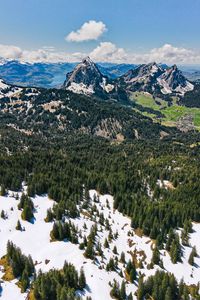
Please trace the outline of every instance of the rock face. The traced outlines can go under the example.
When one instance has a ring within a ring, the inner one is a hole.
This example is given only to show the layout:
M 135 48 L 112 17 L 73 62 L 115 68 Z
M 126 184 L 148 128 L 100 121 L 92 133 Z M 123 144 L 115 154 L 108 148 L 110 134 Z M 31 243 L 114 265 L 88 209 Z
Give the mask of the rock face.
M 186 79 L 182 72 L 178 69 L 176 65 L 175 65 L 170 68 L 166 69 L 164 73 L 158 78 L 158 81 L 162 87 L 164 88 L 160 90 L 165 94 L 175 92 L 175 93 L 179 93 L 184 95 L 187 91 L 193 90 L 194 86 Z
M 70 90 L 76 93 L 92 94 L 105 93 L 103 92 L 108 93 L 112 92 L 115 87 L 115 86 L 110 83 L 109 82 L 108 78 L 102 75 L 97 66 L 89 57 L 86 57 L 83 61 L 74 68 L 74 70 L 66 75 L 66 79 L 64 83 L 64 87 L 68 90 Z
M 103 76 L 96 64 L 88 57 L 87 57 L 73 69 L 74 70 L 66 75 L 66 79 L 63 86 L 67 90 L 69 90 L 75 93 L 90 95 L 94 94 L 95 95 L 104 99 L 112 98 L 117 100 L 121 99 L 122 100 L 126 100 L 126 93 L 120 89 L 120 86 L 118 86 L 116 81 L 109 79 L 105 76 Z
M 128 71 L 125 75 L 121 76 L 119 80 L 120 84 L 125 88 L 130 91 L 143 91 L 148 92 L 154 94 L 167 94 L 184 95 L 188 91 L 193 90 L 194 86 L 187 80 L 179 69 L 175 65 L 170 68 L 164 68 L 154 62 L 149 64 L 139 66 L 139 67 L 133 70 Z

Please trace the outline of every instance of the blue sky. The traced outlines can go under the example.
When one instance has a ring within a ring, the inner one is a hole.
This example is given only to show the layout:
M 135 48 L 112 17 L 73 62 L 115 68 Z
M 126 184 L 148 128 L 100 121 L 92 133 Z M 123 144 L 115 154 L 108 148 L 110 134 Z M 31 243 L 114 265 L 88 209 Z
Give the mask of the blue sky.
M 147 54 L 154 49 L 159 49 L 167 44 L 177 49 L 187 49 L 193 52 L 194 56 L 199 55 L 200 49 L 200 40 L 199 36 L 200 20 L 199 16 L 200 8 L 200 0 L 89 0 L 75 0 L 71 1 L 65 0 L 1 0 L 0 9 L 0 44 L 16 46 L 23 50 L 34 50 L 41 49 L 45 46 L 54 47 L 56 52 L 74 53 L 79 52 L 85 54 L 89 54 L 102 43 L 109 43 L 116 46 L 117 49 L 122 48 L 125 52 L 129 54 L 129 59 L 131 53 L 138 54 Z M 91 20 L 100 21 L 106 26 L 106 30 L 96 39 L 84 40 L 80 42 L 74 41 L 66 41 L 65 38 L 70 32 L 79 30 L 82 25 Z M 4 50 L 0 50 L 1 57 Z

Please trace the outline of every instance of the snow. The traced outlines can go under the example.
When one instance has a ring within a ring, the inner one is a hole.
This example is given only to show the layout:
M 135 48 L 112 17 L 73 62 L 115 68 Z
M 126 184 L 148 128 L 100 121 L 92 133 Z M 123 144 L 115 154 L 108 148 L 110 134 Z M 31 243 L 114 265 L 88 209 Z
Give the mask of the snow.
M 72 82 L 69 87 L 66 88 L 66 89 L 78 94 L 83 94 L 81 93 L 88 95 L 93 94 L 94 92 L 93 88 L 90 84 L 90 86 L 86 86 L 85 84 L 81 83 L 77 84 L 79 83 Z
M 91 206 L 95 204 L 99 212 L 104 214 L 104 218 L 108 218 L 113 234 L 118 230 L 118 238 L 109 242 L 109 250 L 103 247 L 104 241 L 108 236 L 108 231 L 102 226 L 103 231 L 97 221 L 98 227 L 97 239 L 102 245 L 102 249 L 104 253 L 104 260 L 97 255 L 97 261 L 93 261 L 84 257 L 84 250 L 80 250 L 78 245 L 73 244 L 68 241 L 56 242 L 50 242 L 50 232 L 54 223 L 46 223 L 44 220 L 48 208 L 52 208 L 54 201 L 49 199 L 46 195 L 32 198 L 36 210 L 34 214 L 35 218 L 34 224 L 21 220 L 21 212 L 17 207 L 19 201 L 14 198 L 11 191 L 7 197 L 0 197 L 0 212 L 3 208 L 8 217 L 5 221 L 0 217 L 0 238 L 1 242 L 0 253 L 1 258 L 6 252 L 6 245 L 8 240 L 19 246 L 24 254 L 33 256 L 33 262 L 37 262 L 36 267 L 36 271 L 40 270 L 47 271 L 53 268 L 62 268 L 65 260 L 72 263 L 79 271 L 82 265 L 86 275 L 88 287 L 85 291 L 83 299 L 90 295 L 93 300 L 111 300 L 109 282 L 113 282 L 115 278 L 120 284 L 123 280 L 117 272 L 108 272 L 105 270 L 106 264 L 110 258 L 116 256 L 112 250 L 116 244 L 119 259 L 122 250 L 125 254 L 127 262 L 131 257 L 130 251 L 133 253 L 136 248 L 137 252 L 137 260 L 142 259 L 142 251 L 144 251 L 146 257 L 143 263 L 143 269 L 137 269 L 137 271 L 143 273 L 147 277 L 155 273 L 160 267 L 156 266 L 152 269 L 148 270 L 147 265 L 151 262 L 153 243 L 147 236 L 139 237 L 131 227 L 131 223 L 130 219 L 113 209 L 113 197 L 110 195 L 100 195 L 98 203 L 91 200 Z M 197 284 L 200 277 L 200 258 L 195 258 L 196 267 L 193 267 L 188 264 L 188 258 L 191 251 L 191 247 L 183 247 L 184 257 L 182 263 L 172 264 L 168 253 L 164 250 L 160 251 L 165 270 L 173 273 L 179 281 L 183 277 L 187 284 Z M 24 300 L 27 294 L 21 294 L 20 290 L 16 285 L 16 280 L 2 283 L 2 293 L 1 300 Z M 94 223 L 94 213 L 91 217 L 83 214 L 78 218 L 70 220 L 82 231 L 82 236 L 89 234 L 91 228 Z M 200 254 L 200 224 L 193 224 L 194 232 L 190 234 L 190 240 L 191 246 L 196 245 L 197 251 Z M 127 283 L 126 286 L 127 293 L 134 292 L 138 289 L 136 284 Z M 26 231 L 17 231 L 15 227 L 18 219 Z M 94 190 L 90 190 L 90 195 L 91 199 L 98 193 Z M 124 265 L 119 262 L 119 268 L 124 271 Z M 82 228 L 85 222 L 87 229 Z M 0 270 L 0 277 L 4 274 Z M 80 237 L 78 241 L 82 241 Z
M 157 81 L 162 88 L 161 91 L 164 94 L 171 94 L 173 92 L 180 93 L 178 94 L 184 95 L 186 92 L 191 91 L 194 89 L 194 85 L 192 84 L 188 81 L 187 82 L 185 87 L 181 85 L 180 85 L 173 90 L 166 81 L 166 80 L 160 77 L 159 78 L 158 76 Z
M 177 92 L 183 95 L 187 92 L 190 91 L 192 91 L 194 89 L 194 85 L 192 84 L 188 81 L 187 82 L 187 83 L 185 87 L 179 85 L 175 90 Z
M 170 88 L 168 84 L 164 79 L 158 78 L 157 77 L 157 81 L 162 88 L 161 91 L 163 94 L 171 94 L 172 93 L 172 89 Z
M 18 92 L 22 91 L 22 89 L 17 87 L 11 87 L 13 86 L 6 84 L 1 78 L 0 80 L 0 99 L 4 97 L 11 97 Z M 6 93 L 7 88 L 8 90 Z
M 103 79 L 102 83 L 100 83 L 100 85 L 107 93 L 111 92 L 114 88 L 114 85 L 110 84 L 107 84 L 106 79 L 104 76 Z
M 151 71 L 154 76 L 154 72 L 155 74 L 158 70 L 158 66 L 155 64 L 153 64 L 151 70 Z
M 9 87 L 7 84 L 6 85 L 2 79 L 0 79 L 0 89 L 5 89 Z

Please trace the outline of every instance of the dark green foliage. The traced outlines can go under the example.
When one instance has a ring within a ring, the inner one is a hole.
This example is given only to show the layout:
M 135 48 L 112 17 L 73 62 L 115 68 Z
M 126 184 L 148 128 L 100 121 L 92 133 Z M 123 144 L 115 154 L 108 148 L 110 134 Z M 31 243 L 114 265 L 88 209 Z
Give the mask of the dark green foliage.
M 26 291 L 30 284 L 30 282 L 27 270 L 25 269 L 22 274 L 21 281 L 21 290 L 23 294 L 25 291 Z
M 4 210 L 2 210 L 1 213 L 1 218 L 5 220 L 6 218 L 6 214 Z
M 17 230 L 21 231 L 22 229 L 20 221 L 18 220 L 16 227 L 16 231 Z
M 92 241 L 88 241 L 87 244 L 86 249 L 84 253 L 85 257 L 91 259 L 95 258 L 94 257 L 94 246 Z
M 18 205 L 18 209 L 23 209 L 21 216 L 23 220 L 32 221 L 33 217 L 34 217 L 33 213 L 34 209 L 34 206 L 32 200 L 27 196 L 29 195 L 22 194 L 21 198 L 20 199 L 20 203 Z
M 153 251 L 152 260 L 150 261 L 154 264 L 159 265 L 160 261 L 160 255 L 157 245 L 156 245 Z
M 125 253 L 123 252 L 121 252 L 120 258 L 120 262 L 123 263 L 125 263 Z
M 137 273 L 136 274 L 136 269 L 134 263 L 130 260 L 129 260 L 126 267 L 126 272 L 129 276 L 130 282 L 134 283 L 133 282 L 135 281 Z
M 158 300 L 170 300 L 185 299 L 181 297 L 185 294 L 189 295 L 189 292 L 186 286 L 183 282 L 179 285 L 176 280 L 173 274 L 166 273 L 162 271 L 157 271 L 154 276 L 150 276 L 144 283 L 143 279 L 140 276 L 137 294 L 137 299 L 140 300 L 152 298 Z
M 115 271 L 116 267 L 115 269 L 115 263 L 113 258 L 110 258 L 110 259 L 106 266 L 106 270 L 109 271 Z
M 82 267 L 80 271 L 79 282 L 79 289 L 82 290 L 86 287 L 86 279 L 85 274 L 83 269 Z
M 46 222 L 50 222 L 53 221 L 54 215 L 51 209 L 48 209 L 47 211 L 47 215 L 45 219 Z
M 0 187 L 0 194 L 1 196 L 5 196 L 6 195 L 6 191 L 5 186 L 3 183 Z
M 70 221 L 68 222 L 64 222 L 58 221 L 60 222 L 54 222 L 53 227 L 50 233 L 50 236 L 53 241 L 56 240 L 61 241 L 65 239 L 66 239 L 75 244 L 79 243 L 78 242 L 78 235 L 76 227 Z
M 49 197 L 54 199 L 57 203 L 48 216 L 47 220 L 62 220 L 63 216 L 78 217 L 77 205 L 81 203 L 83 188 L 84 183 L 87 189 L 95 188 L 104 193 L 111 193 L 114 197 L 114 206 L 121 212 L 132 217 L 132 227 L 142 229 L 144 234 L 155 239 L 160 250 L 167 241 L 170 229 L 183 228 L 187 221 L 200 221 L 200 183 L 199 179 L 200 165 L 199 159 L 200 153 L 200 147 L 189 147 L 200 139 L 198 134 L 175 135 L 162 140 L 156 139 L 141 139 L 133 142 L 128 140 L 120 144 L 111 143 L 104 139 L 83 135 L 65 135 L 61 132 L 43 133 L 42 137 L 38 136 L 27 137 L 10 129 L 2 129 L 1 148 L 10 147 L 14 155 L 10 156 L 2 151 L 0 157 L 0 185 L 4 184 L 6 188 L 19 189 L 22 181 L 26 180 L 30 194 L 36 194 L 48 193 Z M 172 190 L 158 187 L 157 179 L 171 181 L 176 188 Z M 150 202 L 144 182 L 148 183 L 155 195 Z M 16 146 L 18 138 L 28 150 L 22 153 Z M 100 222 L 109 229 L 108 221 L 104 220 L 100 216 Z M 45 102 L 45 95 L 40 97 L 39 103 Z M 31 213 L 28 208 L 23 215 Z M 177 160 L 173 163 L 175 156 Z M 14 143 L 9 143 L 11 139 Z
M 194 264 L 194 258 L 198 256 L 196 249 L 196 247 L 193 247 L 188 260 L 188 263 L 193 266 Z
M 173 240 L 171 245 L 170 248 L 170 255 L 171 259 L 174 264 L 181 260 L 182 253 L 181 246 L 180 244 L 178 235 L 176 235 L 174 240 Z
M 78 273 L 73 265 L 65 262 L 62 270 L 51 270 L 47 273 L 40 272 L 34 282 L 33 287 L 34 296 L 36 300 L 74 300 L 79 299 L 75 295 L 75 293 L 79 288 L 84 289 L 86 284 L 83 273 L 83 269 L 81 272 L 80 277 L 79 277 Z
M 21 277 L 22 285 L 22 290 L 25 291 L 29 285 L 29 281 L 28 277 L 32 276 L 34 274 L 35 270 L 32 258 L 31 257 L 31 256 L 26 257 L 21 251 L 20 248 L 16 247 L 12 242 L 8 241 L 7 246 L 7 258 L 8 262 L 12 269 L 13 273 L 13 274 L 17 279 L 17 277 Z

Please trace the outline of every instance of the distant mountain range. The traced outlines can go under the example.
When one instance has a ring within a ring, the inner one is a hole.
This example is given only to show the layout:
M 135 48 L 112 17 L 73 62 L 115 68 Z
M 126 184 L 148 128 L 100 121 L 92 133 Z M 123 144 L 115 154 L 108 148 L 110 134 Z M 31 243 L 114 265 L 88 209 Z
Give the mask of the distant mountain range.
M 75 67 L 73 71 L 67 74 L 63 87 L 68 90 L 72 91 L 76 93 L 90 95 L 94 94 L 104 99 L 113 98 L 117 100 L 125 99 L 129 92 L 141 91 L 150 93 L 155 96 L 159 96 L 168 95 L 183 96 L 185 93 L 194 89 L 194 84 L 187 80 L 180 70 L 175 65 L 169 68 L 164 67 L 155 63 L 144 64 L 129 70 L 123 75 L 114 79 L 111 79 L 107 76 L 103 75 L 97 65 L 88 57 Z
M 0 58 L 0 77 L 4 79 L 6 82 L 17 85 L 26 86 L 31 86 L 42 87 L 47 88 L 58 87 L 63 84 L 67 73 L 72 71 L 77 64 L 78 63 L 36 63 L 32 64 L 26 63 L 21 63 L 18 61 L 8 61 Z M 102 75 L 106 76 L 110 79 L 115 79 L 123 75 L 129 71 L 134 69 L 138 67 L 138 65 L 132 64 L 122 64 L 102 63 L 98 63 L 97 65 Z M 194 80 L 200 79 L 200 68 L 192 68 L 180 67 L 183 72 L 184 76 L 188 79 L 193 81 Z M 162 63 L 162 65 L 158 64 L 164 68 L 168 67 Z

